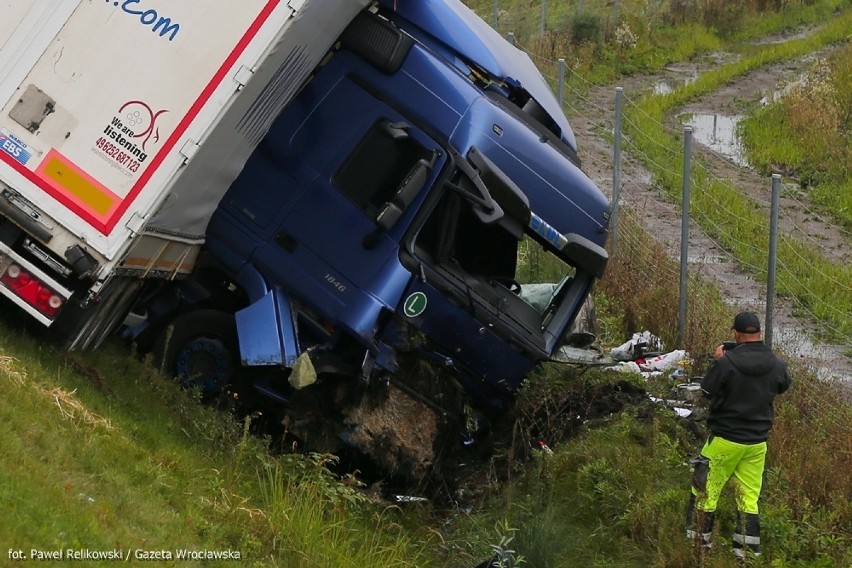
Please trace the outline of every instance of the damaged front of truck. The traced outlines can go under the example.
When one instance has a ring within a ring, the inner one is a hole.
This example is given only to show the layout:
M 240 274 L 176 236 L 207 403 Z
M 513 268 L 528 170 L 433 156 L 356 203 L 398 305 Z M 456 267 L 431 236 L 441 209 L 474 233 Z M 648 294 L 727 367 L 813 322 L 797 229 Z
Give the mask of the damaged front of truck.
M 552 357 L 569 338 L 572 325 L 596 279 L 602 276 L 608 259 L 604 248 L 609 210 L 607 199 L 579 167 L 574 136 L 551 91 L 528 57 L 508 43 L 465 7 L 450 2 L 434 1 L 387 6 L 387 17 L 431 49 L 431 56 L 444 61 L 473 85 L 478 94 L 467 106 L 449 138 L 450 164 L 407 230 L 401 253 L 402 263 L 415 275 L 403 294 L 395 322 L 386 333 L 388 337 L 425 336 L 433 359 L 455 369 L 467 393 L 486 409 L 500 409 L 516 392 L 527 374 L 537 364 Z

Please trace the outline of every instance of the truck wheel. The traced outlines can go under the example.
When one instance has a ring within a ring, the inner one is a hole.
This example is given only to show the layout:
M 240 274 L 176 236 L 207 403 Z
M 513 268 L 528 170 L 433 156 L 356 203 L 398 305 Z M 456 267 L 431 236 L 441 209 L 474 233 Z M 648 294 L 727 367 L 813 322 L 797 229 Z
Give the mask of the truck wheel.
M 154 360 L 161 373 L 174 377 L 186 388 L 198 388 L 204 397 L 215 395 L 231 382 L 236 374 L 239 363 L 238 340 L 234 316 L 229 313 L 208 309 L 202 309 L 179 315 L 159 336 L 154 347 Z

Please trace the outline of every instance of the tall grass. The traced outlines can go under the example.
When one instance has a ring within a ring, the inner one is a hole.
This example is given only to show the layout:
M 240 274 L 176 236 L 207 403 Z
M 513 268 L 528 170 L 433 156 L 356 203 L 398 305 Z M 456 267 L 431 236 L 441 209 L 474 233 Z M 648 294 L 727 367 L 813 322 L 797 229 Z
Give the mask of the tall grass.
M 684 511 L 689 492 L 690 470 L 686 460 L 698 450 L 707 433 L 704 422 L 678 418 L 670 408 L 651 402 L 630 406 L 608 418 L 581 424 L 575 437 L 553 445 L 554 454 L 534 450 L 526 471 L 492 496 L 485 511 L 469 519 L 453 519 L 457 532 L 487 538 L 487 529 L 500 518 L 519 530 L 513 547 L 529 560 L 529 567 L 574 568 L 592 566 L 627 568 L 649 566 L 722 568 L 737 566 L 730 548 L 736 508 L 734 483 L 727 484 L 717 512 L 716 545 L 711 555 L 701 555 L 684 537 Z M 852 409 L 848 401 L 838 403 L 836 386 L 817 380 L 812 373 L 793 365 L 794 389 L 778 399 L 776 424 L 769 441 L 768 474 L 760 508 L 764 554 L 759 566 L 800 567 L 844 567 L 852 564 L 852 538 L 847 530 L 852 520 L 852 481 L 840 472 L 848 471 L 850 455 L 849 421 Z M 583 373 L 553 366 L 531 379 L 530 389 L 556 399 L 547 417 L 536 411 L 537 421 L 565 421 L 569 401 L 579 393 L 614 378 L 594 371 Z M 671 385 L 664 380 L 644 385 L 658 396 L 666 396 Z M 540 409 L 540 396 L 525 399 Z
M 327 468 L 334 460 L 333 456 L 310 455 L 305 458 L 298 456 L 287 456 L 265 467 L 261 474 L 260 485 L 263 497 L 263 507 L 271 526 L 279 528 L 278 559 L 280 565 L 295 568 L 313 566 L 344 567 L 381 566 L 394 567 L 421 566 L 429 564 L 422 550 L 414 546 L 414 534 L 394 520 L 398 513 L 390 506 L 384 509 L 373 506 L 363 493 L 359 492 L 357 479 L 347 476 L 348 485 L 339 481 Z M 368 529 L 373 526 L 382 527 L 381 531 Z
M 662 339 L 667 346 L 677 347 L 679 300 L 679 265 L 671 259 L 664 248 L 645 232 L 640 220 L 629 208 L 619 219 L 619 247 L 609 264 L 605 275 L 598 286 L 599 292 L 618 304 L 620 327 L 614 335 L 618 345 L 636 331 L 651 330 Z M 694 354 L 711 353 L 720 341 L 728 339 L 732 314 L 724 303 L 720 291 L 708 281 L 692 273 L 687 283 L 687 327 L 682 347 Z
M 852 159 L 852 43 L 840 49 L 827 59 L 818 60 L 801 81 L 797 82 L 780 101 L 756 110 L 741 123 L 741 133 L 751 163 L 764 172 L 781 171 L 798 179 L 802 186 L 811 187 L 814 200 L 824 212 L 836 219 L 848 228 L 852 228 L 852 177 L 849 172 Z
M 21 329 L 20 323 L 6 317 L 14 309 L 3 302 L 0 329 L 0 435 L 3 441 L 0 463 L 0 544 L 10 548 L 233 549 L 242 552 L 244 566 L 471 566 L 494 552 L 493 541 L 505 542 L 506 527 L 518 529 L 511 544 L 531 567 L 600 567 L 695 566 L 693 550 L 680 538 L 688 472 L 684 461 L 697 447 L 699 435 L 665 408 L 648 403 L 578 427 L 579 436 L 554 446 L 555 453 L 535 452 L 531 463 L 508 460 L 510 483 L 502 489 L 487 476 L 473 489 L 455 491 L 456 510 L 433 518 L 428 510 L 414 519 L 364 496 L 350 477 L 341 481 L 327 472 L 328 456 L 269 457 L 262 441 L 246 436 L 248 424 L 196 404 L 198 399 L 158 376 L 115 344 L 94 353 L 64 356 Z M 833 387 L 796 368 L 794 389 L 782 398 L 770 450 L 769 491 L 762 505 L 767 566 L 852 566 L 848 528 L 852 522 L 850 408 Z M 676 289 L 671 267 L 638 232 L 632 240 L 644 244 L 631 250 L 626 238 L 600 288 L 599 316 L 613 342 L 642 327 L 659 331 L 672 342 Z M 546 395 L 550 403 L 543 420 L 571 421 L 562 403 L 574 394 L 613 381 L 613 376 L 594 371 L 583 374 L 550 365 L 532 379 L 514 415 L 523 418 Z M 693 277 L 687 343 L 694 352 L 706 351 L 728 332 L 729 315 L 718 293 Z M 479 510 L 464 506 L 466 494 L 491 490 L 490 508 Z M 723 494 L 719 534 L 732 528 L 733 497 Z M 734 566 L 723 547 L 704 567 Z M 637 231 L 638 224 L 626 213 L 621 231 Z M 670 384 L 644 384 L 662 396 Z M 740 71 L 701 84 L 706 90 Z M 678 142 L 660 136 L 660 142 L 676 146 Z M 210 561 L 199 565 L 235 565 Z M 718 40 L 698 40 L 706 46 Z

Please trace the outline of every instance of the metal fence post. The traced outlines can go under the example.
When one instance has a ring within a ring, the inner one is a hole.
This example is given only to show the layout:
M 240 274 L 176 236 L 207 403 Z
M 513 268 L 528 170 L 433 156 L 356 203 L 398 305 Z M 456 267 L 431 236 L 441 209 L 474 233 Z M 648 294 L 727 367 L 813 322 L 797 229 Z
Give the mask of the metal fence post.
M 690 207 L 691 158 L 692 136 L 692 128 L 687 126 L 684 130 L 684 153 L 683 176 L 682 215 L 680 261 L 680 278 L 678 324 L 678 343 L 680 347 L 684 348 L 686 336 L 687 297 L 687 279 Z
M 616 87 L 615 108 L 614 142 L 613 157 L 613 170 L 612 209 L 609 224 L 609 231 L 611 238 L 611 245 L 610 249 L 613 257 L 615 256 L 617 243 L 618 229 L 618 217 L 621 182 L 621 147 L 622 123 L 623 87 Z
M 542 0 L 541 5 L 541 11 L 540 32 L 541 37 L 545 34 L 546 26 L 547 0 Z
M 564 93 L 565 71 L 566 63 L 564 58 L 558 58 L 558 75 L 557 96 L 560 107 L 561 110 L 564 105 Z
M 764 339 L 767 346 L 772 347 L 773 337 L 773 319 L 775 296 L 776 272 L 779 204 L 780 198 L 781 174 L 772 174 L 772 188 L 770 218 L 769 253 L 768 264 L 766 310 L 765 321 L 765 330 Z
M 499 23 L 499 19 L 498 15 L 499 11 L 499 0 L 493 0 L 492 13 L 492 26 L 495 30 L 498 29 Z
M 508 32 L 507 37 L 507 39 L 511 45 L 515 46 L 516 44 L 516 40 L 514 32 Z

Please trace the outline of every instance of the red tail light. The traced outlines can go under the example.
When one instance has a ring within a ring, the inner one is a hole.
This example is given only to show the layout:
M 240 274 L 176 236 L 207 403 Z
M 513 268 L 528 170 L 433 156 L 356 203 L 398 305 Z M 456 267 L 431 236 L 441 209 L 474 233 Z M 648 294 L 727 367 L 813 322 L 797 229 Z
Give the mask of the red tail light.
M 49 287 L 19 265 L 11 264 L 0 277 L 0 283 L 13 292 L 20 298 L 46 316 L 53 319 L 64 304 L 65 300 Z

